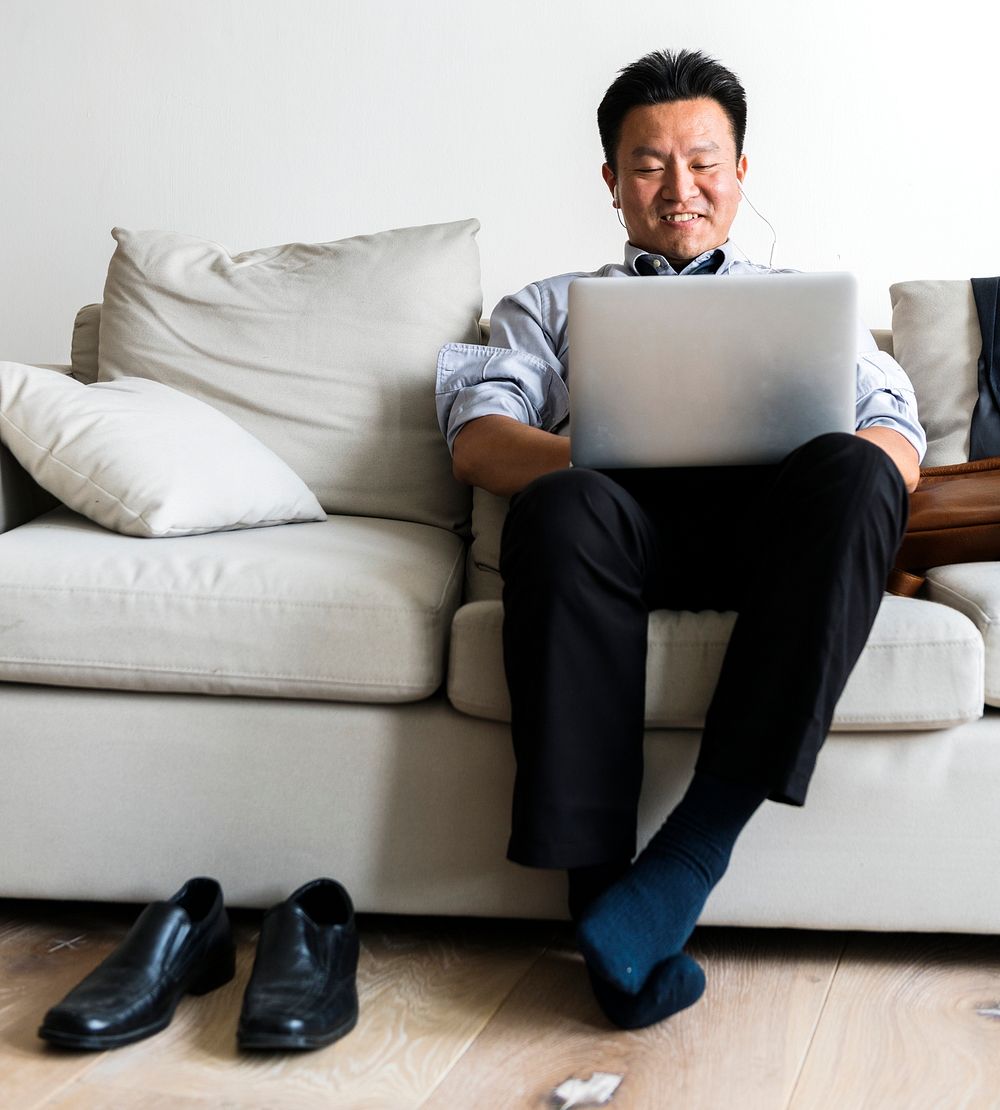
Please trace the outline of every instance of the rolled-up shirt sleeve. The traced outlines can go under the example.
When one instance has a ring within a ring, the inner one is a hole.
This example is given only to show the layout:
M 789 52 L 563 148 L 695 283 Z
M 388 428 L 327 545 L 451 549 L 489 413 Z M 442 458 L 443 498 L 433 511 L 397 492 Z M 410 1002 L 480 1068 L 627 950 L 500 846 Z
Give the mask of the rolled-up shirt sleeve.
M 441 348 L 437 361 L 436 404 L 439 425 L 451 452 L 459 431 L 470 421 L 486 415 L 503 415 L 544 430 L 554 430 L 569 414 L 569 396 L 565 381 L 565 368 L 554 349 L 555 345 L 545 325 L 540 291 L 533 285 L 500 301 L 491 318 L 491 346 L 452 342 Z
M 895 430 L 910 442 L 917 452 L 919 461 L 923 460 L 927 447 L 926 434 L 918 418 L 917 403 L 915 392 L 906 372 L 889 354 L 876 349 L 859 353 L 857 372 L 856 403 L 856 429 L 861 430 L 872 427 L 886 427 Z

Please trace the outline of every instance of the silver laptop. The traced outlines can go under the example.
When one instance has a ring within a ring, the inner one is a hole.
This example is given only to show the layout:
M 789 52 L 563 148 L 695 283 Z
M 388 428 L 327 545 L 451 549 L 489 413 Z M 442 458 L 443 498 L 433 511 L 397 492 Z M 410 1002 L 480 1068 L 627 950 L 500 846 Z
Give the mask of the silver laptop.
M 856 280 L 850 273 L 821 273 L 576 279 L 569 289 L 568 381 L 571 398 L 571 454 L 574 465 L 601 468 L 693 466 L 773 463 L 815 436 L 829 431 L 854 432 L 858 329 Z

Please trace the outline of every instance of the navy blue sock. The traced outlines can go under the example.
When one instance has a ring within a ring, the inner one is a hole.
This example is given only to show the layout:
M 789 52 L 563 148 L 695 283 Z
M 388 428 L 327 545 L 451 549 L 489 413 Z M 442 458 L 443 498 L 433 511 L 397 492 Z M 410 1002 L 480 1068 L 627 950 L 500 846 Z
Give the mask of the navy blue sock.
M 577 931 L 578 943 L 590 969 L 624 992 L 638 994 L 655 966 L 681 951 L 693 930 L 710 892 L 725 872 L 737 836 L 770 791 L 766 786 L 728 781 L 697 771 L 681 801 L 623 878 L 608 889 L 583 912 Z
M 626 873 L 630 865 L 630 858 L 626 857 L 611 862 L 583 867 L 568 869 L 568 908 L 573 922 L 577 923 L 588 906 Z
M 605 979 L 588 968 L 591 983 L 596 1000 L 606 1017 L 614 1024 L 624 1029 L 640 1029 L 662 1021 L 699 1000 L 705 989 L 705 977 L 703 969 L 693 958 L 682 952 L 658 964 L 652 971 L 638 994 L 632 994 L 618 989 Z

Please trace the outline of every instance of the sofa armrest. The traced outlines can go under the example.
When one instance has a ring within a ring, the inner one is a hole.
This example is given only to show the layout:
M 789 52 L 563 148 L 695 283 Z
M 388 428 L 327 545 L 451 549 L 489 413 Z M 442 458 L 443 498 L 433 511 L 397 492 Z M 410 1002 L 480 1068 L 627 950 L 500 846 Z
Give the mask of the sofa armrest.
M 0 445 L 0 533 L 4 533 L 29 521 L 57 506 L 59 501 L 36 484 L 5 446 Z

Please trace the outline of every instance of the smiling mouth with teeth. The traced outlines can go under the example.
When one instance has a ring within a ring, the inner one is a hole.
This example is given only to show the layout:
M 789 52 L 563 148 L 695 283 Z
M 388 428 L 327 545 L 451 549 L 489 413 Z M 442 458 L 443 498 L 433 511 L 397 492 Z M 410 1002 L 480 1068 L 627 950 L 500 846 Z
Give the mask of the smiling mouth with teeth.
M 668 222 L 674 223 L 681 222 L 689 222 L 702 217 L 698 214 L 684 213 L 682 214 L 672 215 L 668 215 L 663 218 Z

